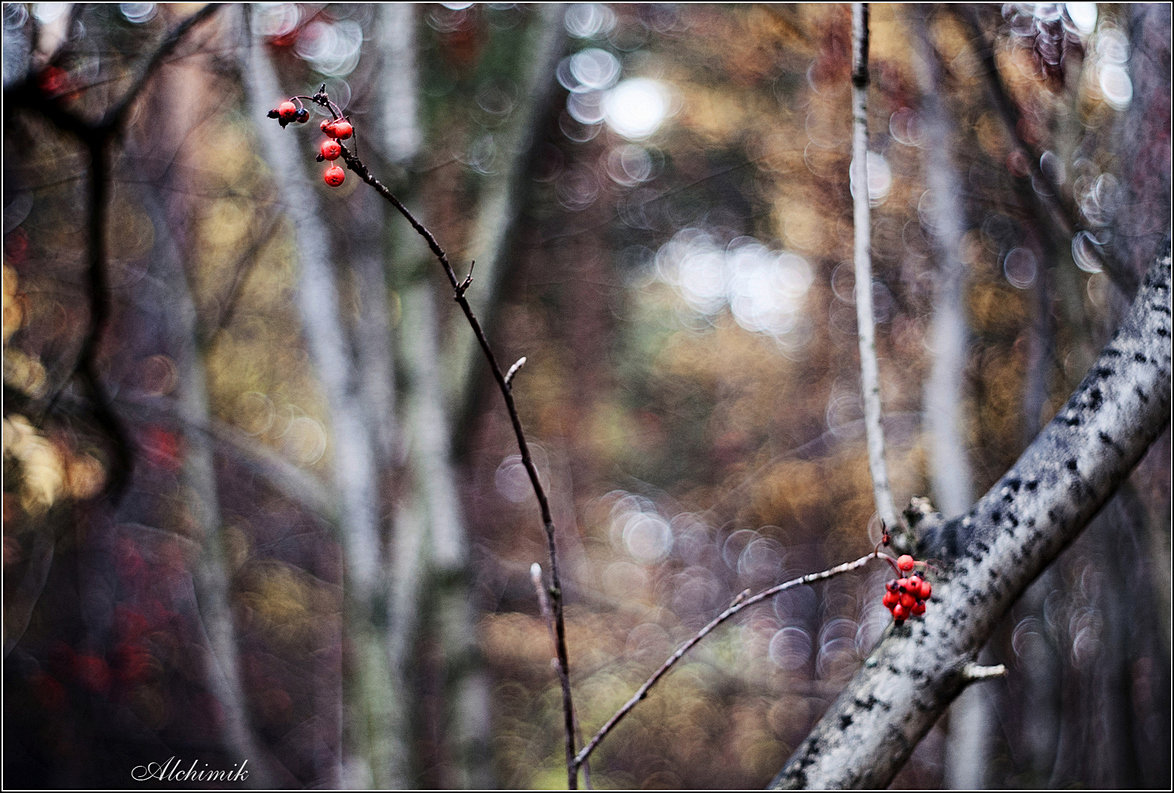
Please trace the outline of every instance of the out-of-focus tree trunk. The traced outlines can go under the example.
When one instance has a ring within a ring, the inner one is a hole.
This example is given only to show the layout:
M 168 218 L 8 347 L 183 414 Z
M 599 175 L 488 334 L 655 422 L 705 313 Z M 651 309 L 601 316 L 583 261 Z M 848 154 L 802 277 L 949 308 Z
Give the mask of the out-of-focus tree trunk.
M 179 241 L 170 233 L 174 223 L 182 224 L 191 215 L 184 203 L 190 200 L 190 186 L 182 182 L 191 165 L 181 144 L 198 121 L 202 96 L 216 90 L 203 69 L 180 67 L 161 72 L 143 101 L 150 102 L 160 125 L 142 145 L 161 161 L 172 159 L 181 167 L 171 169 L 174 190 L 169 201 L 156 183 L 150 186 L 155 199 L 145 203 L 157 235 L 152 258 L 158 269 L 158 293 L 153 299 L 140 293 L 140 297 L 172 308 L 164 313 L 166 345 L 176 366 L 175 410 L 184 450 L 180 481 L 192 498 L 188 509 L 203 545 L 192 574 L 194 590 L 209 649 L 208 669 L 209 685 L 224 713 L 226 744 L 256 765 L 256 772 L 248 777 L 249 786 L 267 788 L 276 782 L 267 753 L 261 750 L 252 727 L 242 677 L 237 631 L 231 600 L 233 571 L 228 565 L 223 544 L 223 525 L 214 460 L 214 440 L 202 429 L 212 424 L 204 357 L 195 301 Z M 171 146 L 181 147 L 176 151 L 166 151 Z M 218 20 L 222 32 L 225 18 Z
M 966 217 L 960 200 L 963 182 L 955 164 L 958 131 L 941 98 L 946 93 L 939 57 L 932 43 L 932 17 L 929 6 L 917 6 L 913 33 L 918 56 L 916 62 L 920 93 L 920 118 L 925 136 L 925 173 L 932 199 L 927 202 L 929 233 L 938 263 L 930 338 L 932 353 L 931 372 L 925 388 L 925 410 L 929 444 L 929 468 L 934 504 L 945 517 L 961 515 L 972 502 L 972 476 L 963 435 L 968 332 L 965 303 L 966 269 L 961 256 Z M 993 701 L 985 687 L 971 686 L 961 693 L 950 710 L 944 774 L 947 786 L 954 789 L 983 789 L 990 757 Z
M 407 470 L 413 486 L 397 514 L 396 569 L 396 615 L 419 628 L 414 650 L 432 646 L 439 656 L 442 705 L 436 751 L 444 755 L 436 785 L 466 788 L 488 787 L 493 783 L 490 756 L 489 682 L 481 662 L 476 633 L 476 604 L 471 599 L 470 543 L 454 461 L 454 448 L 461 443 L 459 415 L 482 401 L 481 379 L 473 376 L 484 364 L 471 331 L 457 312 L 438 312 L 434 302 L 442 276 L 430 259 L 416 265 L 427 255 L 421 240 L 397 218 L 394 249 L 404 251 L 398 268 L 413 273 L 423 267 L 422 280 L 406 282 L 400 292 L 403 309 L 400 353 L 408 375 L 404 398 L 404 446 L 410 450 Z M 484 326 L 489 328 L 511 247 L 516 241 L 534 151 L 555 90 L 554 71 L 565 41 L 561 5 L 551 4 L 535 9 L 524 57 L 518 59 L 518 104 L 497 136 L 497 145 L 505 153 L 504 177 L 488 182 L 478 198 L 468 249 L 470 259 L 477 259 L 473 284 L 467 294 Z M 409 125 L 407 112 L 419 103 L 404 94 L 390 102 L 403 109 L 384 134 L 383 144 L 393 162 L 408 163 L 423 135 Z M 409 54 L 398 49 L 412 46 L 402 33 L 387 39 L 397 46 L 385 53 L 385 70 L 397 69 L 398 95 L 419 89 L 406 83 L 405 76 L 415 75 Z
M 412 332 L 402 334 L 402 354 L 409 387 L 405 400 L 404 430 L 411 450 L 408 465 L 412 496 L 405 507 L 404 530 L 412 532 L 418 570 L 414 575 L 418 590 L 412 601 L 417 607 L 402 613 L 415 627 L 417 653 L 424 644 L 435 643 L 439 658 L 440 724 L 434 726 L 443 760 L 437 768 L 441 787 L 484 788 L 493 784 L 489 759 L 489 686 L 478 648 L 474 604 L 470 599 L 471 579 L 468 531 L 459 496 L 461 490 L 452 460 L 450 419 L 442 395 L 438 339 L 440 324 L 430 283 L 419 283 L 404 290 L 403 321 Z
M 1023 662 L 1020 666 L 1025 694 L 1022 710 L 1021 736 L 1027 785 L 1046 786 L 1055 763 L 1059 737 L 1062 667 L 1054 631 L 1049 629 L 1046 608 L 1049 594 L 1063 586 L 1063 580 L 1056 572 L 1057 564 L 1046 568 L 1025 592 L 1016 609 L 1023 625 L 1024 637 L 1019 646 Z M 1022 431 L 1024 446 L 1037 435 L 1042 425 L 1041 414 L 1048 398 L 1047 375 L 1055 366 L 1053 321 L 1050 312 L 1050 267 L 1040 267 L 1032 289 L 1032 312 L 1027 334 L 1027 362 L 1025 368 Z
M 377 14 L 376 32 L 381 60 L 379 71 L 383 93 L 378 134 L 383 156 L 392 163 L 402 166 L 409 165 L 419 152 L 423 139 L 419 116 L 419 84 L 420 76 L 417 61 L 416 5 L 403 3 L 381 4 Z
M 1136 266 L 1161 248 L 1171 231 L 1171 5 L 1139 3 L 1129 5 L 1128 38 L 1130 46 L 1129 75 L 1132 86 L 1132 98 L 1119 127 L 1118 175 L 1122 191 L 1121 203 L 1111 223 L 1112 233 L 1110 245 L 1119 261 Z M 1171 565 L 1169 465 L 1171 450 L 1168 431 L 1166 437 L 1143 462 L 1130 484 L 1147 494 L 1148 510 L 1141 501 L 1131 501 L 1129 523 L 1138 559 L 1146 567 L 1141 576 L 1128 566 L 1123 573 L 1151 591 L 1119 596 L 1154 604 L 1155 620 L 1128 620 L 1127 639 L 1118 646 L 1141 651 L 1122 653 L 1121 662 L 1130 665 L 1134 685 L 1142 685 L 1165 699 L 1165 713 L 1169 713 Z M 1143 787 L 1168 785 L 1169 768 L 1170 725 L 1168 719 L 1161 723 L 1139 724 L 1130 719 L 1129 726 L 1141 747 L 1154 747 L 1153 756 L 1166 758 L 1165 772 L 1137 782 Z M 1147 636 L 1150 627 L 1158 636 Z M 1142 664 L 1153 668 L 1143 673 Z
M 386 788 L 410 785 L 408 734 L 388 729 L 397 700 L 410 690 L 390 662 L 386 632 L 397 628 L 389 625 L 387 567 L 382 548 L 376 453 L 365 423 L 368 417 L 359 398 L 358 377 L 340 316 L 339 291 L 334 275 L 330 231 L 307 173 L 305 151 L 294 130 L 283 130 L 275 123 L 261 123 L 257 131 L 286 205 L 299 253 L 300 271 L 297 298 L 303 329 L 327 406 L 331 433 L 331 466 L 345 563 L 343 617 L 345 640 L 352 652 L 344 657 L 344 755 L 341 785 Z M 262 45 L 252 41 L 247 61 L 249 104 L 255 117 L 263 119 L 275 99 L 292 93 L 281 86 Z
M 400 436 L 396 444 L 403 450 L 394 525 L 391 607 L 395 629 L 387 637 L 392 666 L 399 678 L 411 682 L 413 693 L 397 702 L 392 728 L 410 737 L 417 750 L 412 759 L 413 779 L 442 787 L 475 788 L 492 786 L 489 757 L 489 687 L 476 648 L 476 616 L 469 596 L 468 533 L 459 499 L 460 487 L 453 469 L 449 405 L 443 398 L 439 380 L 441 320 L 436 311 L 434 282 L 439 276 L 425 259 L 422 240 L 380 200 L 380 212 L 390 228 L 382 233 L 385 266 L 395 273 L 400 312 L 397 339 L 404 380 L 397 385 Z M 384 87 L 376 145 L 389 164 L 410 167 L 423 140 L 418 112 L 420 104 L 415 7 L 397 4 L 379 8 L 378 34 L 383 45 L 377 79 Z M 418 749 L 430 738 L 441 758 L 422 758 Z M 433 639 L 445 649 L 436 663 L 426 648 Z M 442 715 L 425 697 L 438 697 L 449 709 Z M 432 690 L 420 682 L 431 675 L 441 681 Z
M 534 54 L 519 60 L 518 103 L 509 121 L 498 136 L 498 146 L 506 153 L 503 177 L 488 183 L 479 200 L 466 249 L 469 260 L 475 260 L 474 281 L 466 296 L 487 332 L 491 333 L 504 277 L 509 273 L 521 229 L 519 222 L 523 215 L 528 182 L 537 148 L 542 142 L 541 133 L 558 91 L 555 69 L 566 45 L 566 34 L 563 24 L 564 5 L 551 3 L 536 7 L 526 51 Z M 460 317 L 448 322 L 453 340 L 445 369 L 448 373 L 446 385 L 458 405 L 460 427 L 483 398 L 477 374 L 485 371 L 481 351 Z
M 945 93 L 939 60 L 930 40 L 930 12 L 920 5 L 914 34 L 919 56 L 917 60 L 921 96 L 919 117 L 926 137 L 924 166 L 932 199 L 926 203 L 930 222 L 929 233 L 938 263 L 931 331 L 932 369 L 925 391 L 925 412 L 930 441 L 930 469 L 934 506 L 944 515 L 951 518 L 965 511 L 972 502 L 972 477 L 963 433 L 964 421 L 966 352 L 968 335 L 965 303 L 966 269 L 960 258 L 966 219 L 960 200 L 962 181 L 955 164 L 955 145 L 959 134 L 940 97 Z
M 1132 85 L 1132 98 L 1122 120 L 1117 138 L 1121 144 L 1118 158 L 1122 200 L 1114 218 L 1114 231 L 1111 245 L 1120 261 L 1136 266 L 1159 250 L 1170 227 L 1170 171 L 1171 167 L 1170 92 L 1170 46 L 1171 6 L 1164 3 L 1130 5 L 1129 39 L 1131 48 L 1129 75 Z M 1134 270 L 1135 275 L 1139 280 L 1142 273 Z
M 1169 4 L 1139 4 L 1130 5 L 1129 41 L 1132 49 L 1128 68 L 1133 90 L 1132 99 L 1120 124 L 1118 163 L 1123 198 L 1113 221 L 1112 247 L 1123 262 L 1136 262 L 1161 246 L 1163 236 L 1169 233 L 1171 220 L 1171 101 L 1169 79 L 1171 64 L 1171 8 Z M 1170 570 L 1169 498 L 1149 521 L 1150 549 L 1158 558 L 1156 569 Z M 1157 583 L 1161 588 L 1160 602 L 1170 603 L 1171 583 L 1168 577 Z M 1169 448 L 1167 444 L 1160 460 L 1155 458 L 1153 470 L 1169 470 Z M 1170 620 L 1164 619 L 1166 652 L 1171 647 Z

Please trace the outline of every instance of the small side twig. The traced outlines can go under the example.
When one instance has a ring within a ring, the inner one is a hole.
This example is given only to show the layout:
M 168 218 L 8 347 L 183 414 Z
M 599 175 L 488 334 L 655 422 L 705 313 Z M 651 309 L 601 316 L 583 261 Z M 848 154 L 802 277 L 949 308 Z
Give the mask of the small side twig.
M 968 663 L 962 668 L 961 673 L 963 680 L 967 683 L 971 683 L 1006 676 L 1007 672 L 1007 668 L 1003 664 L 991 665 L 983 665 L 976 663 Z
M 471 285 L 473 280 L 473 271 L 475 266 L 476 260 L 471 260 L 469 270 L 464 279 L 460 282 L 456 288 L 457 293 L 463 295 Z
M 753 595 L 746 590 L 738 594 L 727 608 L 685 642 L 643 683 L 626 703 L 620 707 L 585 745 L 574 758 L 576 768 L 583 764 L 600 743 L 648 694 L 651 688 L 690 650 L 716 628 L 742 610 L 788 589 L 826 579 L 860 568 L 873 559 L 890 559 L 877 549 L 867 555 L 822 571 L 808 574 L 773 586 Z
M 517 373 L 525 364 L 527 360 L 526 356 L 521 356 L 509 369 L 505 375 L 505 381 L 507 385 L 511 384 L 513 378 Z

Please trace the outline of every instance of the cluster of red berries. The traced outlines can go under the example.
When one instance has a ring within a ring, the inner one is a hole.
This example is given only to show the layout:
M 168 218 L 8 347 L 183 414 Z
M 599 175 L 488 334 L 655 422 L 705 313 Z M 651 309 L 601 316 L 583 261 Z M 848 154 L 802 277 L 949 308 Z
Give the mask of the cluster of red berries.
M 345 180 L 345 170 L 333 161 L 342 155 L 342 147 L 339 141 L 351 138 L 354 132 L 352 124 L 345 117 L 323 119 L 319 128 L 328 136 L 322 143 L 316 159 L 320 162 L 331 160 L 331 164 L 324 173 L 324 180 L 328 186 L 339 187 Z M 277 119 L 282 128 L 291 123 L 306 123 L 309 119 L 310 113 L 296 98 L 284 101 L 268 112 L 268 117 Z
M 277 119 L 282 128 L 291 123 L 305 123 L 309 121 L 310 115 L 309 110 L 291 100 L 287 100 L 282 102 L 275 108 L 268 112 L 268 117 Z
M 890 611 L 898 624 L 911 617 L 922 615 L 926 611 L 925 601 L 931 597 L 932 591 L 931 583 L 914 570 L 916 563 L 912 556 L 905 554 L 896 559 L 895 566 L 901 576 L 887 582 L 882 602 Z
M 342 147 L 339 141 L 349 139 L 353 134 L 353 125 L 346 119 L 342 117 L 337 119 L 324 119 L 320 126 L 323 132 L 328 136 L 320 145 L 319 153 L 316 158 L 319 162 L 324 161 L 333 161 L 324 174 L 324 179 L 327 184 L 333 187 L 341 185 L 345 178 L 345 172 L 338 164 L 333 162 L 342 154 Z

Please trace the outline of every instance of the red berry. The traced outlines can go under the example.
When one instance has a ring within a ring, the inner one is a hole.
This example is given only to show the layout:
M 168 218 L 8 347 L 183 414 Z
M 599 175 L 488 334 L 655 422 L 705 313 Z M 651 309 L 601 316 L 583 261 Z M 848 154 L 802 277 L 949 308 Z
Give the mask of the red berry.
M 915 616 L 919 616 L 925 613 L 926 607 L 924 602 L 920 600 L 916 602 L 912 608 L 912 614 Z
M 915 605 L 918 599 L 913 595 L 907 592 L 899 596 L 899 605 L 907 609 L 912 609 Z
M 922 600 L 926 600 L 930 598 L 932 593 L 932 586 L 930 582 L 922 579 L 920 587 L 919 596 Z
M 909 610 L 905 607 L 899 604 L 892 609 L 892 613 L 895 620 L 899 622 L 905 620 L 909 615 Z
M 330 118 L 324 118 L 320 123 L 320 129 L 329 135 L 330 134 L 330 129 L 336 121 Z
M 331 138 L 322 141 L 320 148 L 321 157 L 326 160 L 333 160 L 338 158 L 341 154 L 342 148 L 338 141 Z
M 330 125 L 330 129 L 326 130 L 328 135 L 341 140 L 345 140 L 351 137 L 353 133 L 353 127 L 350 122 L 345 119 L 339 119 Z
M 334 187 L 341 185 L 345 178 L 345 171 L 336 164 L 331 166 L 324 172 L 324 179 L 327 185 Z
M 882 599 L 882 604 L 891 610 L 899 601 L 899 596 L 897 593 L 890 591 L 886 591 Z
M 898 569 L 905 573 L 913 570 L 915 563 L 913 557 L 907 554 L 898 557 L 897 562 Z
M 294 102 L 288 100 L 278 104 L 277 111 L 280 118 L 286 121 L 291 121 L 295 119 L 298 113 L 298 109 Z

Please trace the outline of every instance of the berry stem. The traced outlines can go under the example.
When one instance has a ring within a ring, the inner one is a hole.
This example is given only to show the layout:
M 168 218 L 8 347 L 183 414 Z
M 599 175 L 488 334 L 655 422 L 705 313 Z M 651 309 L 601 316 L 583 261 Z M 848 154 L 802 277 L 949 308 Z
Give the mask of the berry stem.
M 510 384 L 500 366 L 483 329 L 465 295 L 465 290 L 448 259 L 447 255 L 434 236 L 385 185 L 381 183 L 355 153 L 340 142 L 340 154 L 347 167 L 392 205 L 424 240 L 443 270 L 454 292 L 454 296 L 474 334 L 489 365 L 505 404 L 514 432 L 521 458 L 537 500 L 547 542 L 550 565 L 550 596 L 555 625 L 557 670 L 561 685 L 565 725 L 568 786 L 575 789 L 581 761 L 575 762 L 575 729 L 560 570 L 556 548 L 554 521 L 550 504 L 531 453 L 512 394 Z M 327 97 L 324 85 L 317 94 L 307 99 L 329 110 L 335 120 L 343 118 L 341 110 Z

